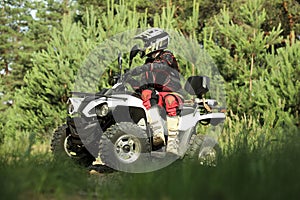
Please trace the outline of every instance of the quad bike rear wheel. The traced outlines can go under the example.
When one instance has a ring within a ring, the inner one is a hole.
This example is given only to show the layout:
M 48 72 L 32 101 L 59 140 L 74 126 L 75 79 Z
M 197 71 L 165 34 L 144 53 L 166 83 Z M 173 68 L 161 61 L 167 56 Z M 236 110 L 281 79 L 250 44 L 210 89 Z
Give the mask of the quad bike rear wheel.
M 146 166 L 147 160 L 149 158 L 150 150 L 150 142 L 149 138 L 144 130 L 137 125 L 133 123 L 127 122 L 122 122 L 112 126 L 108 129 L 104 133 L 100 141 L 99 147 L 101 160 L 108 166 L 114 169 L 119 171 L 134 172 L 140 172 L 144 170 Z
M 219 145 L 215 139 L 209 136 L 204 135 L 200 134 L 194 134 L 191 139 L 190 142 L 190 146 L 186 153 L 186 157 L 191 160 L 191 159 L 196 160 L 202 165 L 205 166 L 216 166 L 220 157 L 221 153 L 221 149 Z

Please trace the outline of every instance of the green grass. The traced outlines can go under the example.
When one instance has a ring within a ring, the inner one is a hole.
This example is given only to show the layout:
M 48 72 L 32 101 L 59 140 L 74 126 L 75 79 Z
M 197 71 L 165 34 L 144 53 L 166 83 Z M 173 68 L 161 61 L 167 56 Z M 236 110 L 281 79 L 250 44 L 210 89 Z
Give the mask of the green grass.
M 80 191 L 82 183 L 87 180 L 83 169 L 78 168 L 74 163 L 62 160 L 60 161 L 51 159 L 48 154 L 31 157 L 14 159 L 12 160 L 1 159 L 1 174 L 0 172 L 1 182 L 0 187 L 2 199 L 29 199 L 26 197 L 36 197 L 34 198 L 42 197 L 47 198 L 53 197 L 62 198 L 67 191 L 74 192 Z M 75 193 L 71 193 L 72 196 Z M 81 184 L 76 184 L 78 182 Z
M 125 191 L 132 195 L 135 199 L 139 199 L 142 194 L 145 199 L 154 199 L 155 196 L 159 199 L 252 199 L 297 199 L 300 195 L 300 186 L 299 182 L 300 178 L 299 162 L 300 156 L 300 149 L 298 144 L 293 143 L 280 150 L 276 151 L 271 154 L 267 155 L 262 152 L 258 151 L 250 153 L 245 151 L 239 151 L 223 160 L 219 164 L 216 168 L 211 168 L 201 167 L 196 163 L 190 163 L 178 162 L 166 169 L 148 174 L 130 175 L 125 176 L 130 180 L 126 187 Z
M 300 195 L 300 172 L 299 168 L 300 160 L 300 137 L 297 135 L 286 141 L 286 144 L 266 153 L 264 149 L 257 149 L 253 151 L 248 151 L 247 146 L 237 145 L 240 147 L 232 151 L 231 154 L 223 158 L 219 163 L 217 167 L 207 167 L 199 166 L 198 163 L 185 161 L 177 161 L 164 169 L 149 173 L 141 174 L 130 174 L 119 172 L 101 175 L 90 175 L 86 169 L 67 159 L 54 159 L 49 152 L 28 154 L 22 157 L 23 153 L 13 154 L 1 154 L 0 161 L 0 189 L 1 199 L 215 199 L 219 200 L 246 199 L 297 199 Z

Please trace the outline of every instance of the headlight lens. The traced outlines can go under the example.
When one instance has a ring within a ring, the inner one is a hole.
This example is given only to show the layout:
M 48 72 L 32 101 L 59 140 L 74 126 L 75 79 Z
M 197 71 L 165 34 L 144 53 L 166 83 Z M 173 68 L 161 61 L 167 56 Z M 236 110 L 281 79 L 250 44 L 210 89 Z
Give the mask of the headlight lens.
M 109 110 L 109 108 L 107 104 L 105 103 L 106 104 L 102 104 L 95 107 L 95 111 L 97 116 L 102 117 L 106 116 L 108 114 Z
M 70 103 L 68 107 L 68 112 L 69 114 L 73 114 L 74 112 L 74 107 L 72 103 Z

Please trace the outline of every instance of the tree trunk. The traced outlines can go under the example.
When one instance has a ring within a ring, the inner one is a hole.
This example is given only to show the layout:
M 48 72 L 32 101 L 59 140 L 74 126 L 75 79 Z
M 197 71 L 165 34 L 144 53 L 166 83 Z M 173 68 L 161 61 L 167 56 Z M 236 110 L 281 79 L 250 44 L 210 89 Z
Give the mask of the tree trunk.
M 251 54 L 251 59 L 250 74 L 249 86 L 250 94 L 252 90 L 252 78 L 254 63 L 254 53 Z M 251 98 L 251 94 L 250 95 Z

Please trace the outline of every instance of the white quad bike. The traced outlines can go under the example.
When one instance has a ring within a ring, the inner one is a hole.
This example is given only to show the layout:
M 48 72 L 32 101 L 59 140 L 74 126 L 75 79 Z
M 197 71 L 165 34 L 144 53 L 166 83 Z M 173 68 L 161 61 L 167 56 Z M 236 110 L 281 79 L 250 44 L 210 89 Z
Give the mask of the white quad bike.
M 166 145 L 155 146 L 153 143 L 153 128 L 149 123 L 149 112 L 162 127 L 167 142 L 167 132 L 165 112 L 154 105 L 150 112 L 146 110 L 138 94 L 134 92 L 129 92 L 122 79 L 122 74 L 119 73 L 112 88 L 103 90 L 98 93 L 92 93 L 72 92 L 73 97 L 69 98 L 69 114 L 65 124 L 57 128 L 53 135 L 51 143 L 51 149 L 55 155 L 65 154 L 89 166 L 96 158 L 100 156 L 101 160 L 105 165 L 118 171 L 137 172 L 141 172 L 152 171 L 166 166 L 178 158 L 178 156 L 170 155 L 166 152 Z M 208 162 L 209 165 L 214 165 L 218 156 L 219 150 L 218 143 L 213 139 L 197 133 L 196 128 L 198 124 L 207 125 L 216 125 L 220 123 L 225 119 L 225 115 L 218 106 L 217 101 L 212 99 L 204 99 L 203 96 L 209 91 L 209 78 L 205 76 L 192 76 L 187 79 L 184 89 L 194 98 L 185 100 L 180 114 L 179 128 L 179 158 L 186 156 L 191 157 L 195 156 L 201 163 Z M 119 61 L 120 69 L 122 66 L 122 60 L 119 55 Z

